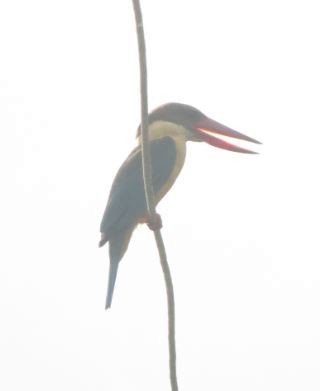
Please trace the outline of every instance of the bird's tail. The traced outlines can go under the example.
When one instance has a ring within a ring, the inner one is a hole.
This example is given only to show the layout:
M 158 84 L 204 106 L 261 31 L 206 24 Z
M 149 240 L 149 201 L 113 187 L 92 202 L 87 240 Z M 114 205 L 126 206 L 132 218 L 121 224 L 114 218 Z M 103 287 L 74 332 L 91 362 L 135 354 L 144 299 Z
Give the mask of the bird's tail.
M 115 261 L 110 259 L 109 275 L 108 280 L 108 288 L 107 293 L 106 304 L 105 308 L 107 309 L 111 307 L 112 298 L 117 275 L 119 263 L 119 261 Z
M 109 241 L 109 252 L 110 262 L 108 282 L 108 286 L 106 302 L 106 309 L 110 308 L 111 306 L 113 294 L 114 289 L 118 270 L 119 263 L 127 249 L 131 236 L 134 227 L 129 227 L 131 228 L 126 229 L 121 232 L 119 232 L 111 237 Z

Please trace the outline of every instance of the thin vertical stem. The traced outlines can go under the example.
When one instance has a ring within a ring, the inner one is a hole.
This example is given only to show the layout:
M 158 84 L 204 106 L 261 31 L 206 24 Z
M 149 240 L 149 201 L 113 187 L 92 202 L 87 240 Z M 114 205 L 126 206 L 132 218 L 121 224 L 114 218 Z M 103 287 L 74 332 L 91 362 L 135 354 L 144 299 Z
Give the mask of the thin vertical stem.
M 148 129 L 148 100 L 147 77 L 146 48 L 145 43 L 143 23 L 141 10 L 139 0 L 133 0 L 133 3 L 135 15 L 138 44 L 140 69 L 140 85 L 141 107 L 141 123 L 142 145 L 142 163 L 144 182 L 144 186 L 148 211 L 151 217 L 155 215 L 154 190 L 153 192 L 152 179 L 151 162 Z
M 153 186 L 152 185 L 152 175 L 150 151 L 148 132 L 148 104 L 146 51 L 142 16 L 140 4 L 139 0 L 132 0 L 135 16 L 138 44 L 139 51 L 140 73 L 141 114 L 142 158 L 144 186 L 148 211 L 149 217 L 153 220 L 156 215 Z M 168 331 L 169 353 L 170 379 L 172 391 L 178 391 L 178 387 L 176 369 L 175 325 L 175 309 L 173 285 L 170 270 L 168 263 L 164 244 L 160 229 L 156 229 L 154 233 L 166 286 L 168 313 Z

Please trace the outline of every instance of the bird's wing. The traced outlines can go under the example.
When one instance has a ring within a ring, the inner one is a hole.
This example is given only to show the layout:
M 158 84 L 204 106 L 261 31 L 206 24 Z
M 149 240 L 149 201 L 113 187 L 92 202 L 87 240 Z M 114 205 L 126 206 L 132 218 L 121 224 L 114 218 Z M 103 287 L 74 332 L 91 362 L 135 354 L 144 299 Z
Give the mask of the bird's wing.
M 139 145 L 130 155 L 120 168 L 114 180 L 110 193 L 108 202 L 103 217 L 100 228 L 101 232 L 107 241 L 113 234 L 136 225 L 139 219 L 146 215 L 147 210 L 146 205 L 143 181 L 141 148 Z M 150 149 L 153 183 L 155 193 L 159 192 L 169 178 L 175 166 L 176 158 L 176 148 L 174 140 L 168 136 L 163 138 L 150 141 Z

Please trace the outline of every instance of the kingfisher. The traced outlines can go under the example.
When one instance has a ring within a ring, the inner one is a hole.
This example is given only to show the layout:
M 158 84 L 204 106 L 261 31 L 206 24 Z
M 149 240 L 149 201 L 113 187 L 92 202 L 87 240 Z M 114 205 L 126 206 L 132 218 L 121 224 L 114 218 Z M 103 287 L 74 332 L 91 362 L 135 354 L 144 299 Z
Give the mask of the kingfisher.
M 261 144 L 260 142 L 211 119 L 197 109 L 189 105 L 178 103 L 167 103 L 153 110 L 148 116 L 148 128 L 153 186 L 156 205 L 170 189 L 178 176 L 184 164 L 186 153 L 186 141 L 203 142 L 216 147 L 235 152 L 250 154 L 255 154 L 256 152 L 237 146 L 217 137 L 217 134 L 254 143 Z M 126 251 L 133 232 L 138 224 L 147 223 L 151 229 L 156 229 L 155 222 L 149 221 L 144 188 L 142 164 L 141 128 L 140 124 L 137 133 L 138 144 L 121 166 L 116 175 L 111 188 L 108 201 L 103 216 L 100 227 L 101 234 L 100 247 L 109 242 L 109 254 L 110 262 L 106 303 L 106 309 L 110 308 L 118 270 L 119 263 Z

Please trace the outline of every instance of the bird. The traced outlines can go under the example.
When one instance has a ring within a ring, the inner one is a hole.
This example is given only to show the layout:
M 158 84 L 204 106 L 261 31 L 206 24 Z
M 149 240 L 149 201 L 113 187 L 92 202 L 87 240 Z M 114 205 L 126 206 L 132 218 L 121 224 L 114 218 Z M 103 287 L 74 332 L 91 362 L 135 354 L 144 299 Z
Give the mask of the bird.
M 185 162 L 187 141 L 204 142 L 212 146 L 235 152 L 250 154 L 255 154 L 256 152 L 237 146 L 217 137 L 219 135 L 242 140 L 257 144 L 262 144 L 254 139 L 232 129 L 208 117 L 200 111 L 192 106 L 180 103 L 165 103 L 148 114 L 148 134 L 150 149 L 152 180 L 156 205 L 170 189 L 178 176 Z M 142 166 L 141 129 L 140 124 L 137 133 L 138 145 L 129 155 L 119 169 L 114 179 L 100 226 L 101 238 L 99 248 L 109 242 L 109 256 L 110 260 L 107 295 L 105 308 L 110 309 L 117 275 L 119 263 L 127 250 L 133 232 L 138 224 L 147 223 L 151 229 L 161 228 L 161 221 L 149 221 L 144 188 Z

